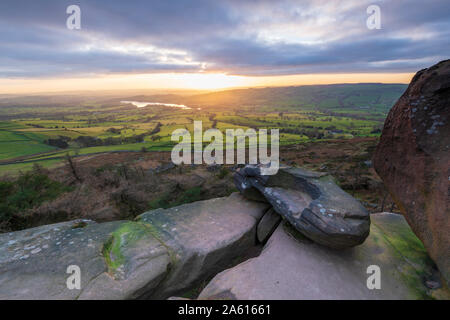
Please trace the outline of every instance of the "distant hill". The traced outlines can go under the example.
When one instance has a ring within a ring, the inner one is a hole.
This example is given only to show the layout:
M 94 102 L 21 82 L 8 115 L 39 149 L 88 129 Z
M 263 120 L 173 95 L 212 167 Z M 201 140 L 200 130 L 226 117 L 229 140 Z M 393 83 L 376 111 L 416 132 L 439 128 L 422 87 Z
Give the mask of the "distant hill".
M 152 102 L 158 100 L 157 102 L 185 104 L 192 107 L 211 108 L 222 107 L 220 108 L 251 106 L 283 111 L 303 109 L 321 109 L 340 113 L 350 112 L 375 113 L 386 114 L 406 89 L 408 85 L 402 84 L 383 84 L 375 83 L 365 84 L 356 84 L 313 85 L 303 86 L 275 87 L 240 89 L 236 89 L 189 96 L 183 96 L 169 95 L 128 97 L 127 100 L 147 101 Z

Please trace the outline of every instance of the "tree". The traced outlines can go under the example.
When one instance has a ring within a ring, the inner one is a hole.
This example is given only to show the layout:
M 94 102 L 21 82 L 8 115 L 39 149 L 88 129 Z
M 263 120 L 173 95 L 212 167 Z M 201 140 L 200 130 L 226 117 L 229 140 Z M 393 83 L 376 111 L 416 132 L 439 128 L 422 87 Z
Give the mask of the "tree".
M 67 161 L 72 174 L 77 181 L 81 183 L 83 181 L 79 175 L 76 167 L 72 159 L 72 158 L 68 152 L 66 155 L 66 159 Z

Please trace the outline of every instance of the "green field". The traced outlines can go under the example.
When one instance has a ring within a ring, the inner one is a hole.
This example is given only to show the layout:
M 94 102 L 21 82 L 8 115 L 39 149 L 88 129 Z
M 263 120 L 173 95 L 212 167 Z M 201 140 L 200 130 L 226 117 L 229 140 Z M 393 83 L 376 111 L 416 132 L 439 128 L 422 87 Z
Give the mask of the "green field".
M 189 96 L 169 96 L 165 102 L 183 104 L 194 107 L 190 109 L 182 109 L 159 106 L 151 106 L 140 108 L 120 103 L 121 100 L 134 100 L 126 98 L 104 101 L 100 98 L 78 97 L 74 100 L 60 98 L 61 102 L 56 105 L 52 104 L 58 98 L 52 97 L 51 103 L 45 103 L 45 98 L 40 98 L 39 103 L 34 103 L 30 97 L 18 98 L 17 104 L 21 107 L 14 107 L 0 100 L 0 173 L 6 173 L 31 167 L 34 161 L 47 166 L 57 165 L 66 154 L 77 155 L 116 151 L 140 151 L 144 148 L 149 151 L 170 151 L 174 144 L 171 140 L 171 135 L 174 130 L 185 127 L 193 134 L 193 121 L 202 121 L 203 131 L 215 127 L 224 133 L 226 129 L 280 129 L 280 146 L 321 140 L 344 139 L 359 137 L 378 136 L 388 111 L 404 90 L 406 85 L 360 84 L 357 85 L 336 85 L 232 90 Z M 165 98 L 148 96 L 140 96 L 138 101 L 152 101 Z M 49 143 L 49 139 L 64 141 L 66 147 Z
M 15 175 L 19 173 L 20 172 L 24 172 L 29 170 L 32 169 L 35 164 L 35 163 L 45 168 L 49 168 L 57 166 L 61 164 L 61 160 L 44 160 L 42 161 L 30 163 L 22 163 L 7 165 L 0 165 L 0 176 L 7 174 L 11 175 Z

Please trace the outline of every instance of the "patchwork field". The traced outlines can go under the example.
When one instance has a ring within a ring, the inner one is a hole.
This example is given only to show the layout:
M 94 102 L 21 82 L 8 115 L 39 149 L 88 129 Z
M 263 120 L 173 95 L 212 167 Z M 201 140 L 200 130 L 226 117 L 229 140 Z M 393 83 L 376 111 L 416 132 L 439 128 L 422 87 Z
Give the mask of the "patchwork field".
M 46 166 L 57 166 L 67 154 L 77 156 L 117 151 L 169 151 L 175 143 L 171 139 L 172 131 L 183 127 L 193 133 L 193 121 L 202 121 L 203 129 L 217 128 L 224 133 L 226 129 L 280 129 L 280 145 L 285 146 L 311 142 L 379 136 L 382 125 L 389 109 L 404 90 L 405 85 L 360 84 L 356 85 L 337 85 L 233 90 L 186 96 L 174 95 L 119 97 L 52 96 L 6 98 L 0 99 L 0 174 L 14 174 L 21 170 L 26 170 L 36 163 Z M 186 104 L 191 109 L 184 109 L 155 105 L 139 108 L 131 104 L 123 104 L 122 100 L 134 101 Z

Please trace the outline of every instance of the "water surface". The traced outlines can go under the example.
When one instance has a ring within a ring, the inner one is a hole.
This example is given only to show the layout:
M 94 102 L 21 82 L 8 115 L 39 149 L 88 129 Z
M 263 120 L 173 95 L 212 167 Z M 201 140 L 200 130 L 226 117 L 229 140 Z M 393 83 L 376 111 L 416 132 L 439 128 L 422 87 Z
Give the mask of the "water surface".
M 160 105 L 168 107 L 172 107 L 184 109 L 191 109 L 191 108 L 185 105 L 175 104 L 168 103 L 152 102 L 148 102 L 130 101 L 121 101 L 121 103 L 130 104 L 132 104 L 139 108 L 141 108 L 145 107 L 149 105 Z

